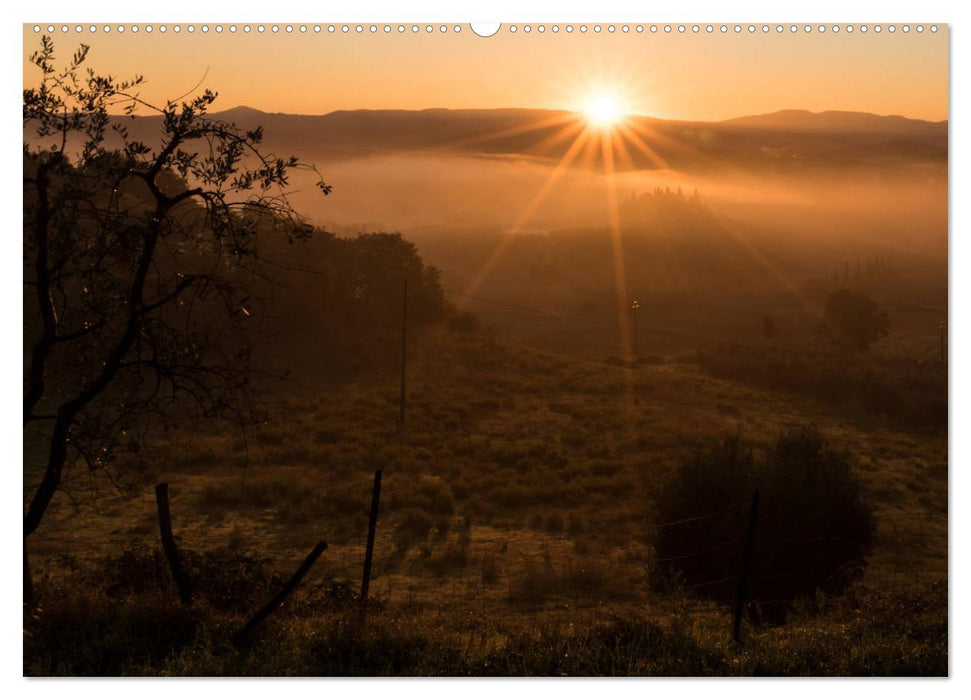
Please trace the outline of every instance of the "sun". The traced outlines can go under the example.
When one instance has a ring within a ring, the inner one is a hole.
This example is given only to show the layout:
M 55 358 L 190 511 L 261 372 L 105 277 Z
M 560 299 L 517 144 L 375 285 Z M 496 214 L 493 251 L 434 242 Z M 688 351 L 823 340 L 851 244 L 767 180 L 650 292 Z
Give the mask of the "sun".
M 588 103 L 585 110 L 585 114 L 588 121 L 593 125 L 599 128 L 608 128 L 613 126 L 620 120 L 623 115 L 621 107 L 617 101 L 612 95 L 606 94 L 600 94 L 593 97 Z

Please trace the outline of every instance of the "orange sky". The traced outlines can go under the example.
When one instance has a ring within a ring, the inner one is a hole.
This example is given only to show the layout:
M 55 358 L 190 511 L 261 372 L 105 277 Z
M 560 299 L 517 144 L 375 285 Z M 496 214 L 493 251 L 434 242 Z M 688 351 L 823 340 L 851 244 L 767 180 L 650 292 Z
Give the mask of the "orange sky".
M 799 33 L 714 34 L 642 33 L 510 33 L 505 30 L 490 38 L 477 37 L 465 25 L 462 33 L 379 34 L 278 33 L 171 33 L 54 33 L 59 56 L 68 56 L 82 40 L 92 47 L 88 65 L 123 78 L 139 72 L 148 79 L 140 95 L 158 103 L 187 92 L 208 72 L 203 85 L 219 92 L 218 110 L 245 104 L 265 111 L 320 114 L 339 109 L 372 108 L 421 109 L 431 107 L 467 108 L 520 107 L 582 109 L 595 93 L 613 93 L 626 111 L 668 118 L 715 120 L 786 109 L 853 110 L 937 120 L 948 118 L 947 29 L 942 25 L 937 33 Z M 38 36 L 24 25 L 24 57 L 37 47 Z M 38 71 L 25 61 L 24 81 L 34 83 Z

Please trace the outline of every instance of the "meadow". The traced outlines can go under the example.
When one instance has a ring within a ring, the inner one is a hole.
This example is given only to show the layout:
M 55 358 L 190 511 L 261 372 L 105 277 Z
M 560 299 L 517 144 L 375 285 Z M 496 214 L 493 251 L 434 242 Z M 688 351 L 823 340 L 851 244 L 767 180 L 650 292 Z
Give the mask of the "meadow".
M 437 328 L 425 333 L 411 354 L 406 425 L 397 431 L 397 375 L 391 371 L 344 383 L 292 384 L 269 395 L 265 422 L 243 433 L 233 425 L 216 423 L 173 434 L 152 456 L 124 455 L 121 472 L 132 475 L 124 493 L 85 473 L 67 484 L 33 545 L 34 576 L 44 592 L 37 612 L 24 622 L 26 674 L 435 675 L 945 675 L 947 671 L 947 440 L 940 430 L 911 427 L 857 410 L 839 411 L 815 398 L 710 375 L 688 354 L 629 364 L 571 358 L 502 342 L 489 333 Z M 849 453 L 875 512 L 878 532 L 862 578 L 841 595 L 801 601 L 783 626 L 743 621 L 743 646 L 730 640 L 731 608 L 693 596 L 690 588 L 656 592 L 647 582 L 653 563 L 651 539 L 660 488 L 693 448 L 735 433 L 763 443 L 790 425 L 815 424 L 832 444 Z M 176 538 L 198 591 L 191 608 L 181 607 L 160 550 L 153 484 L 169 482 Z M 321 538 L 329 547 L 288 603 L 260 627 L 249 645 L 237 650 L 228 641 L 254 610 L 267 600 Z M 373 470 L 384 470 L 368 620 L 360 627 L 357 608 Z

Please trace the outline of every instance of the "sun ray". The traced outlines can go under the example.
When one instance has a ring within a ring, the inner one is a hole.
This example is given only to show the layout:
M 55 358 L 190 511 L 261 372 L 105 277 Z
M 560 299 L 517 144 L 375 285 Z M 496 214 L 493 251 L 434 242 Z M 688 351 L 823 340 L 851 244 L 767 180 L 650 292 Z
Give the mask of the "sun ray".
M 824 320 L 824 312 L 820 305 L 812 301 L 800 288 L 798 284 L 790 279 L 783 273 L 759 250 L 737 232 L 730 222 L 720 217 L 716 217 L 716 223 L 737 242 L 762 269 L 766 271 L 777 284 L 794 299 L 811 315 L 818 320 Z
M 576 115 L 569 112 L 563 112 L 552 116 L 522 124 L 444 143 L 438 148 L 459 148 L 484 143 L 514 136 L 522 135 L 555 127 L 568 125 L 577 121 Z
M 604 175 L 606 179 L 606 198 L 608 225 L 610 234 L 615 287 L 615 296 L 621 356 L 627 361 L 622 369 L 624 376 L 624 383 L 622 416 L 626 423 L 627 430 L 632 433 L 636 428 L 636 374 L 631 329 L 631 320 L 628 310 L 630 303 L 624 255 L 622 232 L 620 218 L 614 155 L 614 142 L 617 137 L 616 130 L 606 129 L 601 132 L 601 146 Z
M 666 134 L 651 126 L 647 118 L 633 118 L 625 122 L 626 129 L 631 138 L 638 138 L 642 143 L 653 151 L 657 156 L 661 157 L 654 148 L 647 144 L 654 143 L 664 147 L 672 152 L 676 152 L 691 159 L 699 161 L 704 164 L 710 164 L 714 162 L 711 156 L 682 139 L 675 138 Z
M 561 128 L 560 130 L 546 137 L 534 146 L 534 150 L 540 153 L 550 150 L 564 142 L 578 138 L 589 128 L 580 119 L 576 119 Z
M 588 132 L 584 130 L 576 139 L 547 177 L 543 184 L 527 205 L 522 213 L 483 264 L 479 272 L 465 290 L 465 294 L 474 294 L 479 288 L 501 259 L 512 242 L 513 237 L 532 216 L 548 195 L 562 175 L 566 171 L 589 140 Z
M 568 169 L 589 140 L 589 133 L 584 131 L 576 138 L 562 158 L 552 170 L 536 194 L 510 229 L 514 233 L 518 232 L 521 228 L 532 216 L 545 199 L 564 173 Z
M 582 152 L 579 157 L 579 162 L 582 168 L 587 170 L 598 169 L 603 172 L 604 163 L 603 154 L 602 138 L 591 138 L 588 139 Z
M 627 147 L 627 140 L 622 138 L 614 138 L 613 143 L 615 151 L 615 156 L 617 160 L 618 170 L 625 171 L 634 170 L 635 166 L 634 162 Z M 624 122 L 622 121 L 618 123 L 618 129 L 622 129 Z
M 611 240 L 612 256 L 614 271 L 616 299 L 620 340 L 625 349 L 625 354 L 630 355 L 631 349 L 630 321 L 626 312 L 628 292 L 620 221 L 613 147 L 614 133 L 610 130 L 604 130 L 601 134 L 601 148 L 606 181 L 607 216 Z
M 618 125 L 618 130 L 625 140 L 630 143 L 646 156 L 656 166 L 661 169 L 669 169 L 669 164 L 643 139 L 639 136 L 627 122 Z

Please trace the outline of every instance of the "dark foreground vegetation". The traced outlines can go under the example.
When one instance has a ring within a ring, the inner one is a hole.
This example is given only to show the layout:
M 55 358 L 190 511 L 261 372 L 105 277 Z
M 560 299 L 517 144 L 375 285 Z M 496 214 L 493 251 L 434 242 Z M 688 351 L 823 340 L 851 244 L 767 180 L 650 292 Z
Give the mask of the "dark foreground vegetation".
M 932 441 L 889 430 L 864 431 L 796 401 L 707 376 L 688 365 L 657 361 L 635 369 L 572 361 L 506 347 L 475 333 L 435 330 L 415 348 L 406 431 L 397 437 L 395 374 L 309 391 L 298 389 L 273 401 L 267 422 L 242 439 L 231 424 L 173 435 L 153 454 L 126 454 L 118 462 L 134 477 L 126 492 L 89 493 L 84 479 L 67 486 L 82 510 L 60 498 L 36 545 L 38 607 L 25 618 L 25 674 L 462 675 L 716 675 L 938 675 L 947 674 L 946 467 Z M 191 607 L 181 607 L 159 541 L 151 484 L 172 483 L 172 521 L 194 592 Z M 730 639 L 734 592 L 752 485 L 762 496 L 741 646 Z M 253 613 L 277 592 L 316 541 L 323 537 L 331 545 L 291 598 L 238 649 L 230 641 Z M 371 476 L 375 467 L 385 470 L 367 626 L 358 629 L 358 599 Z M 786 427 L 793 413 L 814 417 L 820 428 Z M 714 579 L 731 579 L 710 589 L 693 585 Z
M 942 675 L 947 673 L 946 476 L 929 450 L 897 432 L 866 433 L 816 413 L 820 428 L 785 427 L 795 404 L 707 376 L 686 365 L 652 363 L 637 369 L 563 361 L 550 355 L 508 348 L 468 332 L 432 331 L 415 350 L 407 431 L 396 437 L 394 375 L 279 398 L 265 425 L 242 441 L 232 426 L 172 437 L 153 459 L 128 454 L 142 477 L 123 498 L 109 491 L 77 516 L 68 500 L 61 501 L 37 546 L 39 605 L 25 620 L 24 671 L 30 675 L 387 675 Z M 194 590 L 192 606 L 182 607 L 161 551 L 151 483 L 171 482 L 173 525 Z M 741 646 L 730 639 L 734 587 L 752 484 L 760 486 L 763 519 L 756 531 L 750 602 L 743 617 Z M 290 599 L 238 649 L 230 641 L 255 611 L 273 596 L 320 537 L 331 545 Z M 385 471 L 368 617 L 359 629 L 358 597 L 371 475 L 378 466 Z M 728 591 L 693 587 L 698 555 L 731 578 Z M 799 552 L 814 553 L 813 567 L 782 590 L 758 586 L 786 565 L 809 563 Z M 872 548 L 833 549 L 847 529 L 873 522 Z M 768 442 L 726 433 L 735 421 L 777 438 Z M 658 526 L 709 514 L 705 530 Z M 822 473 L 843 486 L 830 492 L 805 482 Z M 802 548 L 772 550 L 774 540 L 799 539 Z M 782 473 L 771 469 L 783 463 L 795 465 L 791 481 Z
M 188 554 L 191 573 L 199 580 L 198 601 L 190 608 L 180 607 L 174 595 L 159 597 L 166 588 L 166 568 L 160 551 L 135 550 L 75 567 L 70 576 L 47 592 L 40 609 L 25 621 L 24 672 L 28 675 L 307 675 L 362 676 L 398 675 L 599 676 L 624 675 L 698 676 L 705 675 L 882 675 L 934 676 L 947 674 L 947 589 L 941 584 L 899 593 L 884 593 L 857 586 L 845 596 L 796 613 L 787 626 L 753 629 L 745 646 L 737 647 L 725 636 L 725 616 L 714 609 L 693 617 L 676 598 L 661 599 L 652 614 L 607 608 L 582 627 L 552 622 L 511 622 L 480 616 L 467 616 L 459 626 L 445 623 L 442 610 L 419 610 L 375 600 L 365 628 L 358 627 L 356 595 L 345 586 L 318 584 L 300 593 L 243 648 L 234 648 L 229 639 L 246 618 L 240 611 L 260 605 L 281 579 L 259 555 L 233 548 Z

